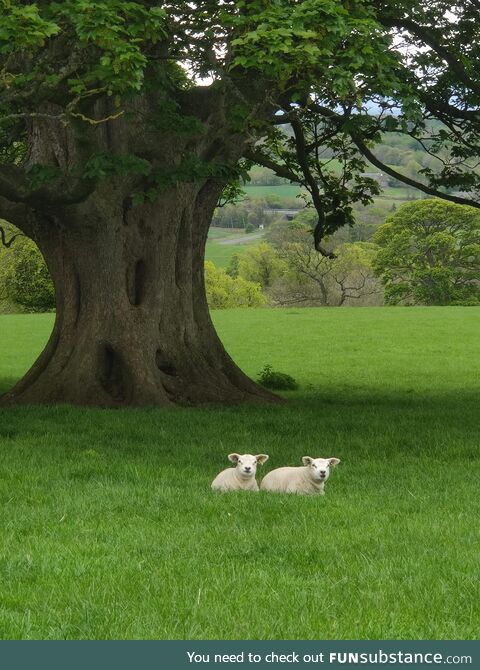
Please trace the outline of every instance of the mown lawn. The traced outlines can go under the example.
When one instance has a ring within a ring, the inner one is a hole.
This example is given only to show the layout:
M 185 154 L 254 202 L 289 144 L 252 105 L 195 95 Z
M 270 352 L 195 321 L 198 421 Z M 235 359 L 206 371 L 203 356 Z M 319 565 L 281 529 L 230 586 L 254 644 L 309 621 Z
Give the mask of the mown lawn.
M 480 310 L 476 308 L 359 308 L 355 309 L 240 310 L 216 313 L 214 319 L 229 351 L 252 376 L 266 363 L 295 376 L 301 385 L 285 405 L 258 408 L 98 411 L 65 407 L 0 410 L 0 635 L 4 638 L 300 638 L 477 638 L 480 615 L 480 432 Z M 323 498 L 260 494 L 215 495 L 208 489 L 212 477 L 227 464 L 226 454 L 231 451 L 271 454 L 265 469 L 299 462 L 302 455 L 340 457 L 343 463 L 332 473 Z M 52 323 L 51 315 L 0 317 L 0 387 L 4 390 L 26 369 L 46 339 Z

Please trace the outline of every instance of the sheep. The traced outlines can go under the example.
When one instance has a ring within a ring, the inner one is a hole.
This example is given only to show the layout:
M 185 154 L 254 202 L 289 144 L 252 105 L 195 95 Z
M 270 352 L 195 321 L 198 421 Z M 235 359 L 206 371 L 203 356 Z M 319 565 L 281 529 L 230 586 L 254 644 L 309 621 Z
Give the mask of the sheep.
M 304 494 L 317 494 L 324 495 L 324 485 L 329 476 L 331 466 L 335 466 L 341 461 L 337 458 L 313 458 L 305 455 L 302 459 L 304 466 L 294 467 L 283 467 L 273 470 L 263 478 L 260 488 L 265 491 Z
M 231 453 L 227 456 L 230 461 L 237 465 L 233 468 L 228 468 L 219 473 L 212 482 L 211 486 L 213 490 L 218 490 L 223 492 L 241 490 L 258 491 L 259 487 L 255 479 L 257 464 L 263 464 L 268 460 L 269 456 L 265 454 L 256 455 Z

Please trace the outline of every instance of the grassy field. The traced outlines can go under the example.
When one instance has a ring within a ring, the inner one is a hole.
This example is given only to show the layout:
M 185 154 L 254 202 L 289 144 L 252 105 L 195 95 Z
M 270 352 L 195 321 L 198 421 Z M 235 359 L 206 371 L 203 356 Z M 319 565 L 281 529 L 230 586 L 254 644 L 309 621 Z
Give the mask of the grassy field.
M 241 253 L 248 247 L 259 243 L 259 236 L 258 232 L 251 234 L 245 234 L 244 229 L 231 229 L 210 227 L 206 248 L 205 259 L 211 261 L 218 267 L 227 267 L 233 255 Z
M 277 196 L 283 198 L 294 199 L 300 192 L 300 187 L 294 184 L 286 184 L 282 185 L 247 185 L 242 188 L 250 198 L 262 198 L 269 195 Z M 407 200 L 412 198 L 412 190 L 405 187 L 384 187 L 378 199 L 391 199 L 396 201 L 401 200 Z M 421 196 L 417 190 L 414 198 L 420 198 Z
M 85 410 L 66 407 L 0 410 L 0 579 L 0 629 L 2 638 L 374 638 L 477 638 L 480 613 L 479 551 L 480 482 L 480 310 L 475 308 L 358 308 L 354 309 L 239 310 L 214 313 L 218 329 L 231 354 L 252 377 L 267 363 L 296 377 L 301 386 L 283 406 L 250 408 L 113 411 Z M 302 455 L 337 456 L 343 461 L 330 477 L 324 498 L 260 494 L 214 495 L 208 487 L 213 476 L 227 464 L 226 454 L 231 451 L 271 454 L 264 472 L 284 464 L 298 464 Z M 0 316 L 0 387 L 4 390 L 29 367 L 51 330 L 52 316 Z
M 295 184 L 284 184 L 282 185 L 275 185 L 271 186 L 265 185 L 246 185 L 242 187 L 249 198 L 262 198 L 268 195 L 274 195 L 283 198 L 294 199 L 300 192 L 300 187 Z

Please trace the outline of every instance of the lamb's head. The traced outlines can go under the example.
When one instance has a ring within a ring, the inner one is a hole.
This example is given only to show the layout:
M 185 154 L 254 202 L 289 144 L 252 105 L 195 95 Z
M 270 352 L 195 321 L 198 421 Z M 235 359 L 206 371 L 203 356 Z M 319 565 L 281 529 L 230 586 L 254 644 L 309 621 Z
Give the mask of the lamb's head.
M 242 455 L 235 453 L 227 455 L 230 461 L 236 464 L 237 475 L 244 479 L 254 478 L 256 474 L 257 464 L 263 464 L 268 460 L 269 456 L 264 454 L 255 455 L 245 454 Z
M 337 465 L 341 461 L 337 458 L 312 458 L 308 456 L 305 456 L 301 459 L 304 465 L 309 467 L 309 473 L 313 480 L 319 483 L 325 482 L 328 478 L 330 474 L 330 468 Z

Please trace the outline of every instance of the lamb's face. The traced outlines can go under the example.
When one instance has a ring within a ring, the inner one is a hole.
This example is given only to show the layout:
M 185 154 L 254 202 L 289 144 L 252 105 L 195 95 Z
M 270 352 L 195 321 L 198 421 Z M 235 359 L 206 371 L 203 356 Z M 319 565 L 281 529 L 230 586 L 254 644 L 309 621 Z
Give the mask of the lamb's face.
M 236 469 L 239 476 L 244 479 L 253 478 L 255 477 L 258 463 L 263 464 L 268 458 L 268 456 L 264 454 L 255 455 L 245 454 L 242 455 L 234 453 L 228 456 L 229 460 L 236 464 Z
M 326 459 L 322 458 L 318 458 L 314 459 L 305 455 L 302 460 L 304 465 L 308 467 L 310 475 L 315 482 L 320 483 L 325 482 L 328 478 L 330 474 L 330 467 L 337 465 L 341 461 L 337 458 L 330 458 Z

